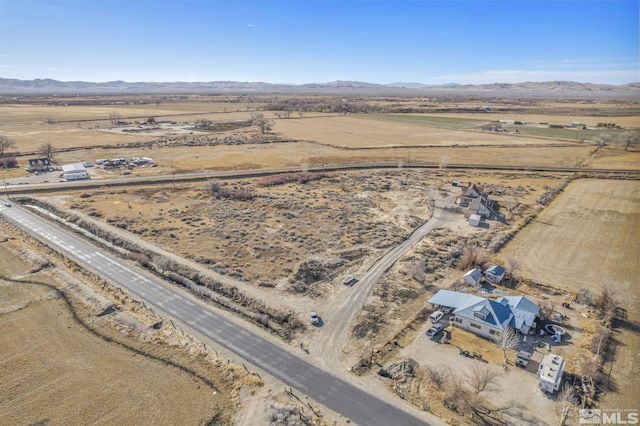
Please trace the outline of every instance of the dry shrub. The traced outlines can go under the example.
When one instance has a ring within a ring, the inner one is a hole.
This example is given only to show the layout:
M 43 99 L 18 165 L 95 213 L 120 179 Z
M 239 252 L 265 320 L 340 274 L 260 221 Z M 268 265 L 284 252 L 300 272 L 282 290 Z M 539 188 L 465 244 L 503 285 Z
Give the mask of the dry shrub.
M 488 254 L 486 250 L 478 247 L 479 246 L 466 246 L 463 250 L 460 259 L 458 263 L 458 269 L 463 270 L 468 270 L 474 267 L 478 267 L 483 270 L 487 262 L 488 263 L 490 259 Z
M 428 375 L 431 381 L 434 383 L 438 390 L 442 390 L 450 373 L 449 369 L 445 367 L 428 367 L 427 370 Z
M 204 191 L 209 194 L 209 195 L 218 199 L 229 199 L 245 201 L 254 199 L 254 195 L 250 188 L 243 186 L 228 187 L 221 184 L 220 180 L 209 180 L 204 185 Z
M 296 173 L 286 173 L 262 177 L 258 182 L 258 186 L 273 186 L 280 185 L 291 182 L 296 182 L 300 184 L 304 184 L 311 181 L 319 180 L 327 176 L 325 173 L 317 172 L 300 172 Z
M 597 357 L 591 357 L 585 356 L 582 362 L 581 369 L 582 375 L 592 378 L 596 382 L 600 379 L 600 369 Z
M 610 336 L 610 330 L 605 327 L 598 327 L 595 334 L 592 338 L 590 344 L 590 349 L 593 354 L 600 356 L 606 347 L 608 341 Z
M 300 412 L 298 407 L 292 405 L 274 404 L 268 408 L 268 416 L 270 424 L 276 426 L 284 425 L 289 426 L 305 426 L 305 424 L 300 417 Z

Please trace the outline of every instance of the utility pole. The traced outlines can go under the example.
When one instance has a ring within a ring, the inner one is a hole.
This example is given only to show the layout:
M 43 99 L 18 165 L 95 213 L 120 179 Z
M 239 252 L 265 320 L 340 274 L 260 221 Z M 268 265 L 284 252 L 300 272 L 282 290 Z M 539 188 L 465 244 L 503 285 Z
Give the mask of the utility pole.
M 7 199 L 9 199 L 9 195 L 8 191 L 7 184 L 4 172 L 3 175 L 3 180 L 4 182 L 5 192 Z

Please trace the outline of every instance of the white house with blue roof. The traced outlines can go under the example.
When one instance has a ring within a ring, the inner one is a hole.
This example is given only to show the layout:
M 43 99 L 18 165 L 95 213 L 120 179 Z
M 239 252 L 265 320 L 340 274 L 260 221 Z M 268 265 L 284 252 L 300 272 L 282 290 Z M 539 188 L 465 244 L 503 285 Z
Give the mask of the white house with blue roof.
M 540 311 L 539 306 L 522 296 L 511 296 L 501 297 L 495 301 L 470 294 L 455 292 L 447 290 L 439 290 L 428 302 L 440 307 L 446 307 L 453 310 L 450 322 L 457 326 L 489 339 L 499 339 L 504 331 L 510 327 L 524 334 L 528 334 L 531 329 L 535 329 L 537 317 Z

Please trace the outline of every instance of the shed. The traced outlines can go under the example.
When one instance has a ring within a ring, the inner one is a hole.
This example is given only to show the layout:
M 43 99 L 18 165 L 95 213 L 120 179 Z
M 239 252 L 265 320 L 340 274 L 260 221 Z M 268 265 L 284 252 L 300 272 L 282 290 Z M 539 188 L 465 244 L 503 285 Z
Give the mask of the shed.
M 474 226 L 479 226 L 482 219 L 482 218 L 480 215 L 476 214 L 471 214 L 468 221 L 469 225 Z
M 496 265 L 491 265 L 485 272 L 485 276 L 486 280 L 493 284 L 497 284 L 501 282 L 505 275 L 505 270 L 503 267 Z
M 466 273 L 463 277 L 464 282 L 469 285 L 475 286 L 479 284 L 482 278 L 482 275 L 480 271 L 476 268 L 474 268 Z

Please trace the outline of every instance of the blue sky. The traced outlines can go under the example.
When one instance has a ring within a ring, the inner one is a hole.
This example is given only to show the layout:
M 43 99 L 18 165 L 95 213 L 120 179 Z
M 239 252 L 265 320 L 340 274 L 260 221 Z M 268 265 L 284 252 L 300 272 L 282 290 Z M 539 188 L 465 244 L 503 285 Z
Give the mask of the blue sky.
M 304 1 L 122 0 L 85 0 L 63 1 L 0 0 L 0 77 L 21 79 L 50 78 L 65 81 L 209 81 L 226 80 L 280 83 L 301 83 L 355 80 L 375 83 L 416 82 L 428 84 L 457 83 L 470 84 L 560 80 L 598 83 L 621 84 L 640 81 L 639 62 L 639 2 L 635 0 L 583 1 L 351 1 Z

